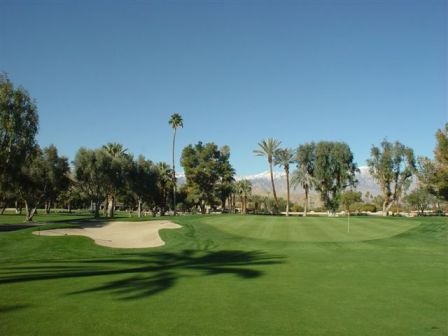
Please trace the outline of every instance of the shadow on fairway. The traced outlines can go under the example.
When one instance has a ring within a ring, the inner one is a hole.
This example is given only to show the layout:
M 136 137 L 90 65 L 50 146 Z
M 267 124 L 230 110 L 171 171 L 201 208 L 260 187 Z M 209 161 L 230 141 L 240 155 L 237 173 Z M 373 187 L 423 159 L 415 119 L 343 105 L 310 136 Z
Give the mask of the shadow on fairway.
M 3 314 L 19 310 L 31 307 L 30 305 L 0 305 L 0 314 Z
M 230 274 L 242 279 L 253 279 L 263 275 L 262 270 L 252 268 L 283 263 L 285 258 L 281 256 L 268 255 L 261 251 L 212 251 L 206 252 L 189 250 L 185 250 L 179 253 L 171 253 L 155 252 L 123 254 L 116 258 L 67 261 L 56 261 L 64 265 L 55 265 L 55 261 L 50 265 L 4 268 L 0 274 L 0 285 L 5 284 L 60 279 L 102 277 L 110 275 L 111 279 L 96 286 L 67 294 L 73 295 L 96 292 L 107 292 L 115 294 L 118 298 L 123 300 L 136 299 L 151 296 L 172 288 L 182 278 L 189 278 L 197 276 L 209 276 L 225 274 Z M 61 284 L 61 289 L 67 286 Z

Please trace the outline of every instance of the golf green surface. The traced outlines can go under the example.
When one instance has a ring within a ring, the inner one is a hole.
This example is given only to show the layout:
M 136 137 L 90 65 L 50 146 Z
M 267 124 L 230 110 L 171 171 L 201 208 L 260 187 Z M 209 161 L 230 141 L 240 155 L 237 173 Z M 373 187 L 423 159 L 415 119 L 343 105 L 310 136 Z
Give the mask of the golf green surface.
M 448 255 L 447 236 L 448 218 L 392 218 L 354 217 L 350 219 L 350 232 L 347 232 L 347 218 L 216 215 L 212 216 L 183 216 L 173 219 L 183 229 L 162 231 L 161 235 L 167 245 L 151 249 L 116 249 L 98 246 L 89 238 L 72 236 L 52 237 L 36 236 L 31 234 L 36 228 L 0 233 L 0 335 L 202 335 L 206 336 L 225 335 L 448 335 Z M 84 216 L 52 215 L 36 219 L 47 224 L 39 229 L 75 226 L 91 219 Z M 23 218 L 12 215 L 2 215 L 0 224 L 19 223 Z

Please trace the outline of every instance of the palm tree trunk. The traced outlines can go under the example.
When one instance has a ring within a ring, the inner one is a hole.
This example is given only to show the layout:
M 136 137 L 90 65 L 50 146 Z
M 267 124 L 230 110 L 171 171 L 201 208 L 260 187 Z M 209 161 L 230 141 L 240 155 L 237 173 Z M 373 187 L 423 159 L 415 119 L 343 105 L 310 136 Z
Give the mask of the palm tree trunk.
M 175 144 L 176 132 L 176 128 L 174 128 L 173 140 L 172 155 L 172 164 L 173 170 L 172 174 L 173 190 L 173 211 L 175 217 L 176 215 L 176 184 L 175 165 Z
M 305 218 L 307 215 L 308 206 L 309 198 L 309 193 L 308 188 L 305 188 L 305 199 L 304 214 Z
M 273 175 L 272 160 L 269 161 L 270 174 L 272 187 L 274 200 L 276 205 L 276 213 L 279 207 L 276 193 L 274 181 Z
M 289 212 L 290 194 L 289 176 L 289 169 L 287 169 L 285 168 L 286 175 L 287 189 L 287 197 L 286 212 L 286 216 L 289 216 Z

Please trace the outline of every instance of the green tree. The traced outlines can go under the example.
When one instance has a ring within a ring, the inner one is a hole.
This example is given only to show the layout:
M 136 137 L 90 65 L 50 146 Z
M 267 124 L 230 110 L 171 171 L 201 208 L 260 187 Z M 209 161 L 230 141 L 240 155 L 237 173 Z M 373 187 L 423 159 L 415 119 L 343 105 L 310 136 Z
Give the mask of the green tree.
M 226 145 L 220 148 L 221 155 L 220 159 L 219 172 L 220 177 L 216 187 L 216 191 L 217 195 L 221 202 L 221 206 L 223 211 L 225 210 L 226 206 L 226 201 L 232 193 L 233 189 L 233 184 L 235 180 L 234 178 L 235 172 L 234 168 L 230 164 L 230 147 Z
M 381 143 L 381 148 L 372 145 L 371 154 L 371 159 L 367 160 L 371 176 L 379 183 L 384 201 L 382 207 L 384 216 L 388 216 L 390 209 L 394 202 L 398 202 L 401 195 L 409 186 L 413 175 L 416 169 L 416 165 L 413 150 L 397 141 L 393 143 L 383 140 Z
M 432 183 L 438 195 L 448 202 L 448 123 L 446 123 L 445 128 L 437 131 L 436 136 L 437 144 L 434 152 L 435 156 L 435 173 L 432 180 Z
M 422 215 L 424 215 L 425 210 L 427 210 L 430 205 L 436 202 L 436 197 L 427 190 L 426 188 L 421 187 L 416 189 L 415 189 L 408 194 L 404 199 L 406 203 L 407 203 L 413 208 L 418 211 Z
M 274 162 L 275 164 L 283 167 L 285 171 L 286 178 L 287 194 L 286 212 L 286 216 L 289 216 L 290 192 L 290 183 L 289 172 L 290 164 L 294 163 L 295 161 L 295 154 L 294 154 L 292 149 L 288 148 L 283 148 L 285 149 L 280 148 L 282 149 L 277 149 L 274 154 Z
M 100 149 L 92 150 L 84 148 L 80 148 L 75 156 L 74 165 L 74 174 L 77 186 L 86 194 L 89 196 L 94 206 L 94 214 L 95 218 L 99 218 L 99 212 L 101 203 L 107 194 L 107 184 L 109 183 L 109 179 L 108 175 L 110 170 L 112 156 L 106 153 L 104 150 Z
M 274 181 L 273 174 L 273 161 L 274 153 L 279 149 L 281 142 L 278 140 L 271 138 L 267 138 L 262 140 L 262 141 L 258 143 L 259 148 L 256 149 L 252 152 L 257 156 L 262 156 L 266 158 L 268 162 L 270 174 L 272 189 L 276 208 L 274 212 L 277 212 L 279 207 Z
M 183 166 L 186 178 L 186 183 L 188 188 L 190 200 L 200 207 L 201 213 L 205 213 L 206 209 L 206 205 L 213 207 L 217 204 L 218 196 L 218 191 L 224 167 L 229 171 L 229 156 L 221 151 L 216 144 L 212 143 L 203 144 L 201 141 L 194 145 L 189 145 L 183 149 L 181 159 L 181 165 Z
M 334 214 L 339 206 L 341 192 L 346 188 L 350 186 L 354 186 L 356 182 L 355 177 L 355 173 L 357 169 L 356 165 L 353 161 L 353 155 L 348 145 L 340 142 L 333 142 L 323 141 L 316 144 L 315 153 L 315 168 L 314 173 L 316 181 L 316 189 L 320 192 L 322 201 L 327 210 Z
M 248 198 L 251 194 L 252 190 L 252 184 L 249 180 L 245 179 L 239 180 L 236 184 L 237 191 L 240 197 L 240 200 L 243 214 L 247 214 L 247 208 Z
M 108 217 L 113 218 L 115 211 L 117 198 L 120 193 L 124 193 L 127 186 L 128 187 L 130 171 L 132 167 L 132 156 L 127 154 L 127 149 L 124 148 L 122 144 L 116 143 L 108 143 L 101 148 L 106 154 L 110 156 L 110 161 L 108 161 L 109 165 L 104 167 L 105 171 L 105 186 L 107 193 L 108 202 L 106 204 Z
M 17 192 L 18 185 L 22 166 L 28 162 L 35 153 L 36 143 L 35 139 L 38 129 L 38 117 L 36 104 L 30 97 L 27 91 L 21 87 L 15 88 L 13 84 L 9 79 L 7 75 L 0 73 L 0 199 L 7 199 Z
M 57 149 L 54 145 L 50 145 L 43 150 L 44 157 L 49 168 L 48 174 L 49 184 L 45 197 L 45 202 L 46 212 L 49 213 L 50 209 L 52 203 L 56 202 L 59 195 L 67 191 L 70 185 L 70 169 L 67 157 L 59 157 Z
M 138 217 L 142 217 L 142 213 L 143 205 L 145 202 L 149 205 L 156 202 L 157 196 L 160 192 L 158 183 L 159 175 L 159 169 L 152 161 L 146 160 L 144 156 L 140 155 L 137 160 L 133 162 L 130 174 L 130 183 L 129 190 L 133 197 L 136 201 L 137 205 Z
M 181 115 L 177 113 L 173 113 L 175 114 L 172 114 L 169 120 L 169 124 L 170 124 L 173 130 L 173 135 L 172 156 L 172 174 L 173 196 L 173 207 L 174 215 L 176 215 L 176 193 L 177 185 L 175 169 L 175 146 L 176 134 L 177 128 L 182 127 L 183 129 L 183 120 Z
M 69 170 L 67 159 L 63 157 L 59 157 L 55 146 L 51 146 L 43 149 L 36 148 L 33 154 L 24 164 L 21 169 L 20 175 L 19 192 L 20 197 L 24 200 L 26 211 L 26 222 L 32 221 L 38 207 L 57 189 L 60 193 L 69 185 L 64 180 L 68 180 Z

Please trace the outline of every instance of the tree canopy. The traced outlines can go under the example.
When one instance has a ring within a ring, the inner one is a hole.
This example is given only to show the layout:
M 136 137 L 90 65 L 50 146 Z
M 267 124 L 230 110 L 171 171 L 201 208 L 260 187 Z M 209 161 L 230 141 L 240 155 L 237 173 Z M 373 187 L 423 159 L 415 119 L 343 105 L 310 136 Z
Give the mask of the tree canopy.
M 372 145 L 371 154 L 371 158 L 368 162 L 370 173 L 379 184 L 381 188 L 384 201 L 383 204 L 383 214 L 387 216 L 392 204 L 400 198 L 404 190 L 409 187 L 412 177 L 416 170 L 416 165 L 413 150 L 397 141 L 394 144 L 384 139 L 379 147 Z

